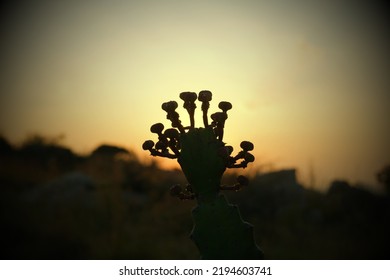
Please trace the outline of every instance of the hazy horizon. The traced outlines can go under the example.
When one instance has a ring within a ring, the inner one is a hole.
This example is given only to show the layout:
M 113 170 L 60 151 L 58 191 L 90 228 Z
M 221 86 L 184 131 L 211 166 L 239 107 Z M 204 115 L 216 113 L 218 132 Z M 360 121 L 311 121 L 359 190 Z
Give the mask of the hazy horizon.
M 240 141 L 247 140 L 254 142 L 256 160 L 253 168 L 297 168 L 303 182 L 308 183 L 311 171 L 315 174 L 315 185 L 319 190 L 328 186 L 332 179 L 345 179 L 354 184 L 361 182 L 377 188 L 375 173 L 390 162 L 390 118 L 388 108 L 390 103 L 389 58 L 389 36 L 384 9 L 372 2 L 358 4 L 354 1 L 332 1 L 316 3 L 312 1 L 173 1 L 71 1 L 66 3 L 42 0 L 32 4 L 16 4 L 5 9 L 1 31 L 3 36 L 0 108 L 0 133 L 12 143 L 19 143 L 28 135 L 34 133 L 50 137 L 62 134 L 66 136 L 63 143 L 78 153 L 87 153 L 103 142 L 132 149 L 142 158 L 148 157 L 148 153 L 141 150 L 142 141 L 155 138 L 149 130 L 151 125 L 158 122 L 170 125 L 160 104 L 171 99 L 178 101 L 183 122 L 188 123 L 188 119 L 182 107 L 179 97 L 180 92 L 208 89 L 214 93 L 210 111 L 215 112 L 219 101 L 226 100 L 233 104 L 226 126 L 225 141 L 238 151 Z

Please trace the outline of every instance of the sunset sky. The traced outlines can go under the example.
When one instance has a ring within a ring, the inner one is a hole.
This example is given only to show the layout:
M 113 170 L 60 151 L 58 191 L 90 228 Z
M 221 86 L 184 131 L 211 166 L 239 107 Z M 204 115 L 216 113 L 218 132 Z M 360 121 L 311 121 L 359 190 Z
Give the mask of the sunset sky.
M 226 100 L 233 104 L 226 126 L 225 140 L 238 150 L 240 141 L 249 140 L 255 144 L 256 168 L 297 168 L 301 181 L 309 183 L 309 169 L 314 171 L 316 188 L 324 190 L 332 179 L 346 179 L 353 183 L 361 182 L 376 186 L 375 173 L 390 162 L 390 127 L 389 36 L 385 9 L 368 0 L 366 4 L 356 4 L 362 1 L 160 1 L 92 1 L 34 1 L 34 5 L 17 3 L 3 11 L 1 32 L 2 40 L 1 60 L 0 133 L 13 143 L 19 143 L 29 134 L 36 133 L 48 136 L 65 135 L 64 144 L 81 153 L 87 153 L 103 142 L 134 149 L 141 158 L 148 156 L 141 148 L 143 141 L 155 137 L 149 131 L 150 125 L 159 121 L 169 126 L 161 107 L 163 101 L 178 100 L 183 123 L 188 120 L 179 100 L 180 92 L 208 89 L 214 93 L 210 111 L 216 111 L 219 101 Z

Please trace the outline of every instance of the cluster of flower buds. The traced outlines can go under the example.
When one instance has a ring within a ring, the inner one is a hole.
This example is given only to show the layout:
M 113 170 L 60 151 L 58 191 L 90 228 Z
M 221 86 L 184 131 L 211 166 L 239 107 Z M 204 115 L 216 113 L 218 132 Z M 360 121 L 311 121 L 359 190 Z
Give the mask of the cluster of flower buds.
M 178 158 L 179 154 L 180 154 L 179 149 L 179 133 L 176 129 L 172 128 L 168 128 L 163 132 L 165 126 L 161 123 L 157 123 L 152 125 L 150 129 L 151 133 L 156 133 L 158 136 L 158 140 L 155 144 L 154 141 L 150 140 L 145 141 L 142 146 L 144 150 L 149 150 L 152 156 L 156 156 L 165 157 L 173 159 Z M 173 153 L 173 154 L 169 152 L 169 148 Z
M 226 146 L 222 147 L 220 151 L 220 155 L 225 159 L 227 169 L 228 168 L 246 168 L 248 164 L 249 163 L 254 162 L 255 158 L 250 152 L 254 149 L 254 145 L 251 142 L 247 141 L 242 141 L 240 145 L 241 149 L 242 149 L 237 155 L 233 157 L 231 155 L 233 151 L 233 147 L 231 146 Z M 239 163 L 237 162 L 240 161 Z
M 212 98 L 212 93 L 207 90 L 202 90 L 198 95 L 194 92 L 181 92 L 180 97 L 184 102 L 183 106 L 189 114 L 190 126 L 183 126 L 179 114 L 176 110 L 179 104 L 175 101 L 166 102 L 162 104 L 162 109 L 167 113 L 166 117 L 171 123 L 171 128 L 164 129 L 163 123 L 157 123 L 151 126 L 150 131 L 158 135 L 158 140 L 156 143 L 152 140 L 148 140 L 143 143 L 143 149 L 150 151 L 151 155 L 175 159 L 179 159 L 181 151 L 181 136 L 186 134 L 190 131 L 195 129 L 195 117 L 196 101 L 201 102 L 201 106 L 204 128 L 213 130 L 215 140 L 220 142 L 218 154 L 223 160 L 226 168 L 246 168 L 249 163 L 255 160 L 254 156 L 249 152 L 254 149 L 254 145 L 248 141 L 242 141 L 240 146 L 242 150 L 236 155 L 232 157 L 233 147 L 227 145 L 223 142 L 225 123 L 228 117 L 227 112 L 232 109 L 232 103 L 225 101 L 220 102 L 218 106 L 221 111 L 216 112 L 210 115 L 211 122 L 209 122 L 208 112 Z M 176 185 L 171 190 L 172 194 L 183 199 L 192 199 L 194 195 L 189 186 L 182 188 Z M 224 186 L 220 189 L 225 189 L 238 190 L 243 186 L 247 185 L 247 179 L 243 176 L 238 176 L 236 185 L 229 187 Z

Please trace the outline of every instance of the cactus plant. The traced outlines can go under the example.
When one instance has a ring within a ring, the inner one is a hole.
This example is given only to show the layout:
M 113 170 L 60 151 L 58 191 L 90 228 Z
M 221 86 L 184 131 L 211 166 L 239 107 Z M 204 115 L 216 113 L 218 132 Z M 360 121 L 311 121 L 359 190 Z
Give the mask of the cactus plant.
M 146 140 L 143 145 L 143 150 L 149 150 L 152 156 L 156 156 L 177 159 L 189 184 L 185 188 L 177 184 L 170 189 L 171 194 L 183 200 L 194 199 L 198 202 L 192 213 L 194 224 L 191 237 L 199 250 L 202 259 L 263 259 L 263 254 L 256 244 L 253 237 L 253 226 L 242 219 L 237 206 L 228 203 L 221 190 L 230 190 L 237 191 L 248 184 L 248 179 L 240 174 L 237 179 L 237 183 L 232 186 L 221 186 L 222 176 L 227 168 L 246 168 L 249 163 L 254 161 L 254 157 L 250 152 L 254 147 L 252 143 L 248 141 L 241 142 L 241 151 L 232 157 L 233 148 L 223 142 L 225 123 L 228 117 L 227 112 L 233 105 L 229 102 L 223 101 L 219 103 L 220 112 L 211 114 L 211 123 L 209 123 L 208 116 L 209 103 L 212 99 L 212 93 L 206 89 L 197 94 L 193 92 L 181 92 L 180 97 L 184 102 L 184 107 L 190 116 L 190 125 L 185 128 L 182 124 L 179 115 L 176 111 L 178 105 L 176 101 L 170 101 L 162 104 L 162 108 L 167 114 L 167 119 L 171 121 L 172 128 L 164 129 L 164 125 L 160 123 L 154 124 L 151 128 L 151 132 L 158 134 L 158 141 Z M 201 108 L 203 115 L 203 127 L 196 128 L 194 115 L 196 107 L 196 99 L 202 103 Z

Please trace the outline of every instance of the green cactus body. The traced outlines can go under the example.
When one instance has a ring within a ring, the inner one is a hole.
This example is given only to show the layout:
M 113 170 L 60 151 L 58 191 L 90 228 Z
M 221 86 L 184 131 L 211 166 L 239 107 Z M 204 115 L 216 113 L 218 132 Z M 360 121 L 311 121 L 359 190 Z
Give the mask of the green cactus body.
M 256 246 L 253 236 L 253 225 L 243 221 L 238 210 L 238 207 L 227 203 L 225 196 L 219 194 L 213 202 L 198 205 L 192 212 L 194 223 L 194 227 L 191 234 L 192 238 L 199 250 L 203 259 L 263 259 L 263 254 L 260 249 Z
M 205 128 L 194 128 L 193 113 L 196 106 L 193 102 L 196 98 L 196 94 L 186 92 L 179 95 L 185 102 L 185 108 L 190 108 L 189 112 L 192 126 L 186 128 L 182 126 L 178 114 L 174 111 L 177 107 L 177 103 L 173 101 L 164 103 L 162 107 L 168 113 L 167 118 L 172 121 L 172 127 L 178 128 L 178 131 L 170 129 L 166 135 L 161 132 L 163 128 L 162 124 L 157 124 L 152 127 L 151 131 L 159 134 L 159 141 L 153 149 L 154 143 L 151 139 L 144 143 L 143 148 L 150 151 L 153 156 L 160 156 L 177 159 L 190 185 L 184 190 L 179 186 L 174 186 L 171 190 L 172 194 L 182 199 L 196 199 L 198 204 L 192 211 L 194 226 L 190 236 L 198 248 L 203 259 L 263 259 L 263 253 L 255 243 L 253 235 L 253 226 L 242 219 L 237 206 L 229 204 L 223 194 L 220 193 L 221 189 L 232 190 L 239 190 L 247 181 L 246 177 L 237 178 L 238 184 L 231 187 L 221 187 L 221 178 L 227 168 L 245 168 L 248 163 L 253 161 L 254 157 L 249 153 L 253 148 L 253 144 L 247 141 L 241 143 L 242 150 L 234 158 L 230 155 L 232 148 L 226 146 L 222 140 L 224 123 L 227 118 L 226 111 L 232 108 L 230 102 L 221 102 L 219 107 L 224 111 L 212 115 L 213 122 L 209 126 L 207 118 L 208 101 L 211 100 L 211 92 L 205 91 L 199 93 L 199 100 L 203 102 L 202 107 Z M 175 153 L 170 153 L 168 147 Z M 202 94 L 207 93 L 206 98 Z
M 219 151 L 223 147 L 223 143 L 217 140 L 212 128 L 200 128 L 198 129 L 192 129 L 185 134 L 181 136 L 181 154 L 178 161 L 181 166 L 183 171 L 195 194 L 198 204 L 192 213 L 195 224 L 191 236 L 201 253 L 202 258 L 207 259 L 255 259 L 262 258 L 262 254 L 255 244 L 253 238 L 253 228 L 250 224 L 243 221 L 236 206 L 228 204 L 226 199 L 220 192 L 221 179 L 226 167 L 222 157 L 220 156 Z
M 217 140 L 212 129 L 213 128 L 197 128 L 189 130 L 186 134 L 180 136 L 181 152 L 178 161 L 188 181 L 192 188 L 199 203 L 210 201 L 214 201 L 219 191 L 221 179 L 226 168 L 222 158 L 218 154 L 219 149 L 223 146 L 221 142 Z

